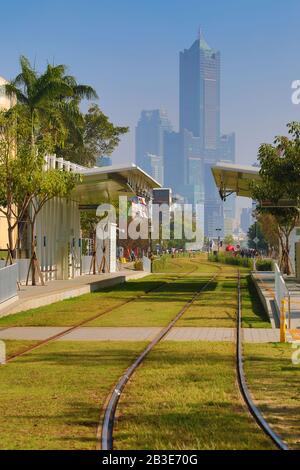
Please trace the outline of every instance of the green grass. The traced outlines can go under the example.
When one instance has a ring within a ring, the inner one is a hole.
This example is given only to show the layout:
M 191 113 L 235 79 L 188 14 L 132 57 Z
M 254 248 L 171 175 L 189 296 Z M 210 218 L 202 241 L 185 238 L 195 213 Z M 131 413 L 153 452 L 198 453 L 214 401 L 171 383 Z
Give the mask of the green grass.
M 206 284 L 209 278 L 193 276 L 190 276 L 173 282 L 164 286 L 157 291 L 139 299 L 132 303 L 116 309 L 112 312 L 89 323 L 89 327 L 93 326 L 102 327 L 113 327 L 117 326 L 124 327 L 129 327 L 133 326 L 138 327 L 162 327 L 169 323 L 184 306 L 186 302 L 190 300 L 198 289 Z
M 6 356 L 8 357 L 14 354 L 19 353 L 25 350 L 30 347 L 34 346 L 40 342 L 38 341 L 21 341 L 5 340 L 6 352 Z
M 62 342 L 48 345 L 4 366 L 0 366 L 0 449 L 72 450 L 80 449 L 93 451 L 96 447 L 96 433 L 102 406 L 109 392 L 123 371 L 129 366 L 140 351 L 145 347 L 145 343 L 74 343 Z M 10 343 L 10 351 L 15 347 Z
M 271 426 L 288 444 L 290 448 L 300 450 L 300 415 L 299 394 L 300 372 L 300 365 L 293 365 L 292 360 L 292 355 L 295 351 L 290 344 L 246 344 L 244 348 L 246 361 L 245 362 L 245 369 L 249 386 L 256 403 Z
M 237 302 L 236 297 L 237 287 L 237 283 L 236 279 L 226 279 L 222 277 L 216 281 L 211 283 L 207 289 L 193 304 L 175 326 L 184 327 L 225 327 L 234 328 L 236 319 L 235 315 Z
M 193 450 L 272 449 L 273 445 L 258 428 L 253 419 L 242 405 L 236 383 L 234 359 L 234 345 L 230 343 L 162 343 L 148 357 L 143 365 L 136 373 L 126 389 L 125 395 L 121 399 L 118 411 L 118 421 L 114 436 L 115 450 L 143 449 L 164 450 Z
M 0 319 L 0 326 L 71 326 L 99 314 L 104 314 L 86 326 L 109 327 L 133 327 L 165 326 L 178 312 L 200 287 L 205 285 L 214 273 L 218 273 L 221 266 L 223 274 L 218 278 L 218 282 L 211 283 L 208 289 L 185 314 L 177 326 L 214 327 L 235 327 L 236 308 L 237 268 L 233 266 L 208 263 L 200 257 L 190 259 L 185 257 L 172 259 L 167 257 L 168 267 L 173 271 L 172 262 L 184 268 L 185 273 L 195 269 L 193 273 L 183 277 L 180 272 L 154 275 L 119 286 L 96 293 L 89 294 L 13 315 Z M 253 286 L 249 280 L 243 281 L 243 314 L 245 327 L 259 327 L 266 328 L 270 326 Z M 159 289 L 148 294 L 143 295 L 148 291 L 162 285 Z M 122 305 L 126 301 L 134 298 L 135 302 Z M 244 270 L 243 275 L 248 275 L 249 270 Z M 115 308 L 112 312 L 104 313 L 111 308 Z
M 190 258 L 187 256 L 182 256 L 173 258 L 169 255 L 165 255 L 159 259 L 155 260 L 153 264 L 153 268 L 155 273 L 186 273 L 192 271 L 196 272 L 197 270 L 203 272 L 210 272 L 212 269 L 204 264 L 208 262 L 207 261 L 205 256 L 201 256 L 199 255 L 194 258 Z
M 245 328 L 271 328 L 270 320 L 261 302 L 256 289 L 250 275 L 241 279 L 242 308 L 242 319 L 243 317 L 242 326 Z
M 225 278 L 223 273 L 216 281 L 211 283 L 208 288 L 188 310 L 175 326 L 181 327 L 215 327 L 234 328 L 236 324 L 237 298 L 237 280 L 235 277 L 236 270 L 227 270 L 227 275 Z M 262 306 L 250 276 L 242 276 L 241 282 L 242 290 L 243 328 L 271 328 L 271 325 Z
M 150 276 L 136 281 L 130 281 L 125 284 L 94 293 L 88 294 L 78 297 L 69 299 L 35 309 L 0 318 L 0 327 L 7 326 L 71 326 L 86 319 L 104 311 L 109 308 L 117 306 L 129 299 L 145 294 L 145 292 L 160 285 L 165 282 L 165 278 L 157 276 Z

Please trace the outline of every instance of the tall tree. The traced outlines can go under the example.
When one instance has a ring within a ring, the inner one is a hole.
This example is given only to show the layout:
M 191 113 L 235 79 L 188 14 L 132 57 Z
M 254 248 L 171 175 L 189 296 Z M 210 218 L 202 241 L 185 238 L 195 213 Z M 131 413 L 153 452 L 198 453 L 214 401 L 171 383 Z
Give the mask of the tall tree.
M 261 181 L 253 184 L 252 193 L 252 198 L 260 202 L 258 209 L 258 214 L 270 214 L 276 222 L 281 250 L 281 255 L 280 266 L 284 273 L 291 274 L 290 251 L 290 235 L 297 224 L 299 219 L 299 214 L 298 209 L 300 201 L 300 123 L 292 122 L 287 125 L 288 129 L 289 137 L 283 136 L 276 137 L 273 144 L 264 144 L 260 146 L 258 158 L 261 168 L 260 173 Z M 292 201 L 288 207 L 282 207 L 284 201 Z M 263 207 L 265 201 L 268 201 L 269 207 Z
M 101 157 L 111 155 L 115 148 L 119 145 L 121 136 L 129 131 L 129 127 L 119 127 L 110 122 L 109 118 L 102 112 L 98 105 L 93 104 L 85 115 L 81 116 L 74 116 L 73 123 L 76 122 L 76 126 L 70 127 L 70 131 L 64 146 L 57 148 L 56 153 L 60 156 L 71 158 L 73 162 L 83 165 L 94 166 L 96 162 L 97 157 Z
M 272 252 L 276 254 L 278 257 L 279 251 L 279 245 L 278 224 L 275 218 L 271 214 L 267 213 L 263 213 L 265 214 L 259 214 L 258 219 L 259 225 L 260 223 L 261 230 Z
M 259 222 L 255 222 L 249 229 L 248 234 L 248 247 L 251 249 L 256 249 L 265 253 L 269 252 L 268 251 L 268 243 L 266 239 L 262 230 L 261 225 Z
M 30 202 L 31 196 L 30 189 L 31 187 L 32 173 L 35 170 L 36 160 L 40 158 L 41 147 L 36 148 L 35 158 L 32 158 L 31 147 L 30 141 L 28 141 L 28 128 L 24 127 L 24 123 L 19 121 L 18 116 L 15 111 L 9 112 L 2 111 L 0 114 L 0 213 L 6 218 L 8 231 L 8 244 L 10 253 L 13 258 L 14 254 L 14 233 L 19 224 L 24 218 Z
M 45 138 L 45 129 L 50 129 L 56 133 L 57 140 L 61 142 L 67 133 L 67 121 L 70 122 L 75 112 L 80 113 L 79 108 L 79 104 L 82 99 L 98 98 L 96 92 L 89 86 L 77 84 L 76 80 L 73 76 L 67 75 L 67 70 L 65 65 L 48 65 L 44 73 L 40 74 L 32 67 L 27 57 L 21 56 L 20 61 L 21 72 L 8 84 L 4 85 L 6 93 L 9 97 L 16 97 L 17 101 L 17 106 L 21 107 L 24 113 L 23 116 L 27 115 L 30 122 L 31 130 L 31 138 L 32 146 L 34 146 L 38 138 Z

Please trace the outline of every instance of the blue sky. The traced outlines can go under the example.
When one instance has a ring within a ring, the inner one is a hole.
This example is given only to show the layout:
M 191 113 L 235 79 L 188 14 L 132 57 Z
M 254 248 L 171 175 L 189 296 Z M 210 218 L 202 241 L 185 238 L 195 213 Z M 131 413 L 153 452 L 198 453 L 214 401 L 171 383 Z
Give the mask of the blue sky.
M 35 61 L 38 69 L 43 69 L 47 61 L 67 64 L 79 81 L 91 84 L 96 88 L 100 97 L 100 105 L 116 124 L 131 126 L 131 133 L 124 140 L 114 155 L 114 163 L 134 161 L 134 128 L 142 109 L 166 108 L 176 130 L 178 126 L 178 57 L 179 51 L 190 46 L 196 37 L 198 29 L 201 24 L 208 43 L 222 52 L 222 128 L 224 132 L 235 131 L 237 135 L 237 161 L 241 163 L 251 163 L 255 161 L 259 144 L 273 139 L 274 135 L 285 131 L 285 124 L 291 120 L 300 120 L 300 107 L 291 104 L 291 82 L 300 78 L 300 0 L 120 0 L 32 0 L 1 3 L 0 54 L 0 74 L 9 79 L 18 73 L 18 57 L 23 54 Z

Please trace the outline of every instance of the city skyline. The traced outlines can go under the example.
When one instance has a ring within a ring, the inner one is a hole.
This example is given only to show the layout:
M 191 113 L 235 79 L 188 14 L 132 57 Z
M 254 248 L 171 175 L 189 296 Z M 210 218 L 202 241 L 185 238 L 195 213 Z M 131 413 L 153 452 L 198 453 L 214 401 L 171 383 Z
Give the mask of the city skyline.
M 179 52 L 179 99 L 180 121 L 179 132 L 175 132 L 169 120 L 167 111 L 157 110 L 142 110 L 136 129 L 136 164 L 158 181 L 165 187 L 171 188 L 173 192 L 187 203 L 200 207 L 201 218 L 199 222 L 205 236 L 211 238 L 215 237 L 217 232 L 222 236 L 232 233 L 235 222 L 235 198 L 231 196 L 225 204 L 221 201 L 210 168 L 219 161 L 235 163 L 235 133 L 226 135 L 221 132 L 221 57 L 220 51 L 209 46 L 201 29 L 197 37 L 189 48 Z
M 88 10 L 82 0 L 75 0 L 71 12 L 67 4 L 62 5 L 56 0 L 47 5 L 33 0 L 25 5 L 19 0 L 12 6 L 5 4 L 1 7 L 4 20 L 1 26 L 0 39 L 5 46 L 1 51 L 1 75 L 9 79 L 17 74 L 17 58 L 24 53 L 42 69 L 47 60 L 67 64 L 80 81 L 90 83 L 97 88 L 100 98 L 100 105 L 116 124 L 130 125 L 131 133 L 124 138 L 113 158 L 116 163 L 134 161 L 134 129 L 141 109 L 166 108 L 175 130 L 179 124 L 179 113 L 177 97 L 179 84 L 178 67 L 178 51 L 193 41 L 201 24 L 208 42 L 213 47 L 217 44 L 222 51 L 223 72 L 222 89 L 222 128 L 224 132 L 237 131 L 237 162 L 250 164 L 255 161 L 259 144 L 263 142 L 271 142 L 276 134 L 284 132 L 287 121 L 300 119 L 300 108 L 291 103 L 291 85 L 293 80 L 299 79 L 299 67 L 296 60 L 300 35 L 297 18 L 300 11 L 300 4 L 295 0 L 283 3 L 277 0 L 239 2 L 235 0 L 206 2 L 191 0 L 187 1 L 175 0 L 162 2 L 155 0 L 150 5 L 132 0 L 114 1 L 121 14 L 116 18 L 111 7 L 111 2 L 90 0 Z M 37 21 L 42 12 L 44 19 Z M 34 35 L 25 33 L 34 30 Z

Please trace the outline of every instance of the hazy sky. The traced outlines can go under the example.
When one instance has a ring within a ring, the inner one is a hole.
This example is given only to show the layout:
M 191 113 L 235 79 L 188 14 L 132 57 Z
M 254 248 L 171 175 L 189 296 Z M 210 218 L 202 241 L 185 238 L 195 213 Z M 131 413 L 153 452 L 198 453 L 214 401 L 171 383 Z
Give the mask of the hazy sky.
M 237 161 L 243 163 L 254 163 L 260 142 L 272 140 L 274 135 L 285 131 L 285 124 L 291 120 L 300 120 L 300 106 L 291 104 L 291 82 L 300 78 L 300 4 L 299 0 L 80 0 L 14 0 L 14 2 L 1 1 L 0 54 L 0 74 L 9 79 L 18 73 L 18 57 L 22 54 L 27 55 L 42 70 L 47 61 L 67 64 L 79 81 L 93 85 L 98 91 L 101 107 L 116 124 L 131 126 L 131 133 L 122 142 L 114 157 L 114 163 L 134 161 L 134 131 L 141 109 L 166 108 L 176 130 L 178 126 L 178 71 L 179 51 L 190 46 L 197 36 L 198 29 L 201 25 L 208 43 L 221 51 L 222 72 L 222 130 L 226 132 L 235 131 L 237 135 Z

